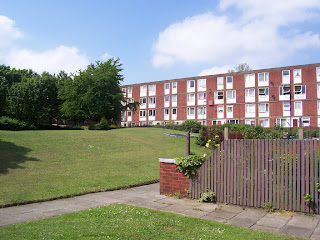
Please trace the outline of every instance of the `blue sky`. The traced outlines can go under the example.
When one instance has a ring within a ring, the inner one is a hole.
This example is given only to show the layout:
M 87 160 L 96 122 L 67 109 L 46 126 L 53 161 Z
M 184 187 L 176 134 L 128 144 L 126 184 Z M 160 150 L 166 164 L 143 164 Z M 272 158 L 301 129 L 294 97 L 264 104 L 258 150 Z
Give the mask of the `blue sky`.
M 267 1 L 247 0 L 222 0 L 218 1 L 202 0 L 193 1 L 187 0 L 168 1 L 126 0 L 112 1 L 102 0 L 34 1 L 0 0 L 0 63 L 18 68 L 30 68 L 38 72 L 47 71 L 54 73 L 64 70 L 68 72 L 75 72 L 80 69 L 84 69 L 90 63 L 110 57 L 119 57 L 123 64 L 124 84 L 154 81 L 211 74 L 222 73 L 240 63 L 246 62 L 254 69 L 303 64 L 316 63 L 320 62 L 320 0 L 271 0 Z

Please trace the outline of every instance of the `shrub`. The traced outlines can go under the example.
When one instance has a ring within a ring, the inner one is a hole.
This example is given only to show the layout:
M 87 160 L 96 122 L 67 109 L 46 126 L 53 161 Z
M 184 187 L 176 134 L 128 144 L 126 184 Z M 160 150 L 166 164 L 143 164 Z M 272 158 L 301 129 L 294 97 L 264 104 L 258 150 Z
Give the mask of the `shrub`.
M 208 142 L 210 140 L 216 144 L 218 144 L 223 141 L 224 137 L 223 135 L 223 131 L 219 126 L 215 125 L 213 126 L 207 127 L 200 130 L 197 140 L 196 144 L 200 145 L 201 146 L 205 146 Z
M 200 128 L 201 130 L 201 125 L 200 123 L 193 120 L 187 120 L 180 125 L 180 129 L 184 131 L 190 131 L 196 133 L 194 132 L 199 132 Z
M 186 157 L 181 157 L 174 159 L 176 160 L 175 163 L 180 172 L 182 172 L 189 178 L 193 175 L 194 175 L 196 170 L 206 161 L 206 157 L 197 155 L 190 155 Z
M 100 122 L 96 124 L 92 125 L 90 125 L 88 129 L 91 130 L 109 130 L 110 128 L 109 124 L 107 119 L 103 117 L 104 118 L 101 118 Z
M 12 131 L 24 130 L 29 129 L 29 125 L 26 122 L 20 121 L 19 120 L 3 116 L 3 117 L 0 118 L 0 130 L 14 130 Z
M 198 202 L 214 202 L 215 200 L 215 193 L 212 191 L 211 190 L 207 190 L 207 192 L 201 193 L 200 198 L 199 200 L 198 198 Z

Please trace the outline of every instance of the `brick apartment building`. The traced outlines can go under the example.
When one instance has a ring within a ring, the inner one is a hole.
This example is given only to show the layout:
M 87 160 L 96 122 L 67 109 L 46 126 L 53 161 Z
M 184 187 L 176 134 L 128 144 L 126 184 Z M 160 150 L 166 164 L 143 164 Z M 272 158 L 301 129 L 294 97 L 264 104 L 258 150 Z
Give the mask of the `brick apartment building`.
M 198 121 L 205 125 L 222 124 L 227 123 L 260 125 L 264 127 L 272 127 L 276 124 L 286 127 L 320 127 L 320 63 L 313 64 L 256 70 L 241 72 L 202 76 L 136 84 L 121 86 L 122 92 L 129 102 L 135 101 L 140 102 L 137 112 L 127 111 L 121 112 L 121 126 L 138 126 L 173 123 L 178 125 L 188 119 Z

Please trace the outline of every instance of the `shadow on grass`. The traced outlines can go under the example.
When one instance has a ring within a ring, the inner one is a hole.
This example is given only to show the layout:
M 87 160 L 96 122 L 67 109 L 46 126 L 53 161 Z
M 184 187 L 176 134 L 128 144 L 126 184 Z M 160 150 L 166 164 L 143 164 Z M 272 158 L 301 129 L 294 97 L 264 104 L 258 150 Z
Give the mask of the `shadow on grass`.
M 27 157 L 27 153 L 31 151 L 31 149 L 15 145 L 14 143 L 4 141 L 0 139 L 0 175 L 3 174 L 7 174 L 9 169 L 22 169 L 24 168 L 21 164 L 27 161 L 40 161 L 39 159 Z

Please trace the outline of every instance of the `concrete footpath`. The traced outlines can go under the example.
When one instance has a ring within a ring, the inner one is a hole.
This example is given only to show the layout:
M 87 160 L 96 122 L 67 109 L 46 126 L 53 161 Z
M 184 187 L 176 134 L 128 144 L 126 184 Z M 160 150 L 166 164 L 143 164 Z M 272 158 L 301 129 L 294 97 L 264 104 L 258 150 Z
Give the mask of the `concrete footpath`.
M 195 200 L 181 199 L 159 195 L 159 183 L 122 190 L 96 193 L 65 199 L 56 200 L 45 202 L 5 208 L 0 209 L 0 226 L 2 226 L 46 218 L 77 211 L 120 203 L 171 212 L 188 216 L 222 222 L 247 228 L 261 230 L 265 231 L 314 239 L 320 239 L 320 215 L 310 216 L 297 213 L 288 213 L 284 214 L 278 213 L 268 213 L 262 209 L 246 208 L 235 206 L 221 204 L 205 203 L 200 203 Z

